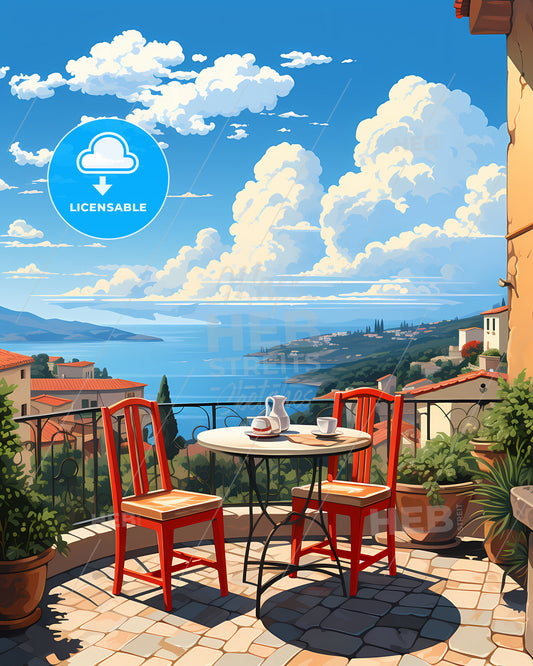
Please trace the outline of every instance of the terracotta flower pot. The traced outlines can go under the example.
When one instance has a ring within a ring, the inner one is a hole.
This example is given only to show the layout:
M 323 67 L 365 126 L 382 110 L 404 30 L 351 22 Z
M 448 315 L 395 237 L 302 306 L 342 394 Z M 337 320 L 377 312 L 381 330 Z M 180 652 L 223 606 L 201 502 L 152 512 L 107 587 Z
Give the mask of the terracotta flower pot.
M 505 555 L 504 551 L 518 539 L 518 533 L 513 529 L 509 529 L 503 530 L 498 536 L 492 536 L 491 531 L 494 521 L 487 519 L 484 523 L 484 548 L 488 558 L 492 562 L 496 564 L 508 564 L 513 560 Z
M 471 441 L 474 445 L 474 449 L 471 454 L 478 459 L 478 466 L 481 472 L 489 472 L 489 467 L 493 467 L 495 460 L 503 460 L 506 455 L 506 451 L 493 451 L 489 448 L 495 443 L 487 440 L 482 440 L 472 439 Z
M 43 596 L 47 575 L 47 563 L 54 557 L 56 550 L 55 545 L 38 555 L 11 561 L 0 560 L 0 630 L 17 630 L 28 626 L 37 621 L 41 615 L 41 610 L 38 606 Z
M 411 540 L 426 545 L 455 545 L 457 533 L 463 525 L 463 521 L 472 491 L 477 485 L 473 482 L 462 483 L 440 486 L 440 493 L 445 501 L 443 505 L 430 505 L 425 489 L 420 484 L 397 483 L 396 501 L 398 514 L 404 531 Z

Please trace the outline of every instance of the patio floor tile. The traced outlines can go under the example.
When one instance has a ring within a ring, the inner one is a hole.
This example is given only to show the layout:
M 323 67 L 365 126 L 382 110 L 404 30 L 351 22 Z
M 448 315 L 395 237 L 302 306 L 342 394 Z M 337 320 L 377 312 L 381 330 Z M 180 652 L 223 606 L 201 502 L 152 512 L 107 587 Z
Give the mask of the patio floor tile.
M 400 553 L 405 564 L 396 577 L 389 576 L 385 562 L 361 572 L 357 597 L 344 598 L 338 577 L 302 572 L 297 579 L 282 579 L 263 593 L 260 620 L 255 617 L 255 585 L 241 583 L 243 543 L 228 543 L 233 580 L 228 597 L 221 598 L 216 572 L 202 567 L 173 577 L 172 590 L 173 611 L 166 613 L 161 589 L 149 585 L 132 583 L 118 596 L 112 595 L 113 571 L 108 558 L 57 576 L 48 582 L 49 606 L 43 601 L 43 617 L 32 627 L 0 638 L 0 662 L 9 666 L 101 666 L 175 666 L 315 666 L 533 666 L 533 662 L 523 648 L 525 592 L 510 578 L 501 591 L 503 570 L 485 560 L 483 550 L 457 547 L 458 558 L 424 551 Z M 133 566 L 158 567 L 153 553 L 130 558 Z M 279 559 L 289 559 L 288 545 L 277 543 L 275 547 Z M 257 567 L 250 566 L 249 580 L 256 578 Z M 370 554 L 378 548 L 365 544 L 365 552 Z M 461 556 L 466 551 L 471 560 Z

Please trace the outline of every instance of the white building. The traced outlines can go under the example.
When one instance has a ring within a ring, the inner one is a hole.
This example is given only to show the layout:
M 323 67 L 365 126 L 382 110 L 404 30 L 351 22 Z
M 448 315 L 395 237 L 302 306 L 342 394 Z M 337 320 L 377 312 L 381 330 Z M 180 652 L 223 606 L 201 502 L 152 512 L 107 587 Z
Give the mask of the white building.
M 481 313 L 484 318 L 483 350 L 491 348 L 497 349 L 503 355 L 507 350 L 508 339 L 509 335 L 508 318 L 508 306 L 504 306 Z
M 476 327 L 471 327 L 469 328 L 459 329 L 459 336 L 458 338 L 459 346 L 460 351 L 467 342 L 476 341 L 483 342 L 484 336 L 482 328 Z
M 58 378 L 94 378 L 94 362 L 80 361 L 75 362 L 65 363 L 55 363 Z
M 8 385 L 15 385 L 14 391 L 8 398 L 13 401 L 16 412 L 14 416 L 25 416 L 29 413 L 30 397 L 30 368 L 34 358 L 31 357 L 0 349 L 0 380 L 5 379 Z

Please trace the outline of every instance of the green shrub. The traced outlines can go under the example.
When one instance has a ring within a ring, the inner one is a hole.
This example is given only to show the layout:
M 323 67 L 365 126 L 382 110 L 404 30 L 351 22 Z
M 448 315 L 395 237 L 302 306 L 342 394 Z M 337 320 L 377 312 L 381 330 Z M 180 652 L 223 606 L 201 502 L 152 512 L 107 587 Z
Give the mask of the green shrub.
M 515 456 L 520 448 L 525 461 L 529 466 L 533 463 L 533 383 L 531 378 L 525 379 L 525 370 L 523 370 L 511 385 L 502 378 L 497 379 L 499 388 L 497 395 L 502 400 L 485 413 L 478 436 L 483 437 L 493 442 L 492 450 L 503 450 Z
M 486 350 L 480 355 L 487 356 L 495 356 L 500 357 L 501 355 L 498 349 L 494 348 L 490 348 Z
M 460 483 L 472 480 L 478 476 L 477 460 L 470 454 L 474 446 L 462 432 L 451 435 L 440 432 L 435 437 L 428 441 L 422 448 L 417 450 L 415 455 L 409 450 L 403 451 L 399 457 L 397 481 L 401 483 L 421 484 L 427 492 L 430 504 L 443 504 L 444 501 L 439 491 L 439 486 Z
M 67 545 L 60 535 L 68 530 L 68 525 L 58 517 L 57 512 L 46 507 L 44 500 L 32 487 L 32 481 L 25 471 L 21 457 L 22 447 L 17 431 L 18 425 L 13 419 L 13 401 L 8 398 L 15 386 L 9 386 L 3 378 L 0 383 L 0 560 L 14 560 L 39 554 L 53 545 L 57 546 L 59 552 L 66 552 Z

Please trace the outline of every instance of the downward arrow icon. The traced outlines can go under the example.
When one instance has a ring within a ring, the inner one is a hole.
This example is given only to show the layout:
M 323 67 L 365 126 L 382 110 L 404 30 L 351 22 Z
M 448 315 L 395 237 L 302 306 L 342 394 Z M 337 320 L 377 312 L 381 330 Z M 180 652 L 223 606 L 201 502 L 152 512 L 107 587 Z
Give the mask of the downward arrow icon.
M 98 184 L 93 184 L 93 187 L 103 196 L 105 195 L 108 190 L 112 187 L 112 185 L 106 183 L 106 177 L 104 176 L 100 176 Z

